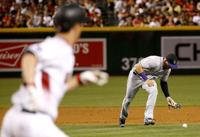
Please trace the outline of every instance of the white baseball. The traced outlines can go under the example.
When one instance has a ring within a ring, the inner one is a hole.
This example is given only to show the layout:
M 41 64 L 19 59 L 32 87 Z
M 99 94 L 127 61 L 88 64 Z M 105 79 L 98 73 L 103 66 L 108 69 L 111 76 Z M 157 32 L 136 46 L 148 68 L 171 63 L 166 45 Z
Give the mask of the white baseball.
M 182 127 L 187 128 L 188 126 L 185 122 L 182 126 Z

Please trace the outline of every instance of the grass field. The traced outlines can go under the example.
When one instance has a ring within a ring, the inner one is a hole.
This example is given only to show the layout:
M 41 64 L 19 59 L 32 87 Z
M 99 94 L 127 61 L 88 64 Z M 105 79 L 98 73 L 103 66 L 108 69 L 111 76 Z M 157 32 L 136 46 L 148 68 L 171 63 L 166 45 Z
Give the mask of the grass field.
M 188 128 L 182 128 L 180 124 L 162 125 L 157 125 L 154 127 L 145 127 L 142 125 L 130 125 L 123 129 L 118 128 L 116 125 L 92 125 L 88 124 L 84 125 L 67 125 L 59 125 L 66 133 L 73 137 L 127 137 L 189 137 L 196 137 L 200 136 L 200 121 L 196 123 L 190 124 Z M 82 87 L 78 88 L 75 92 L 72 92 L 65 96 L 60 106 L 75 107 L 120 107 L 125 92 L 125 88 L 127 77 L 111 77 L 109 84 L 102 88 L 94 86 Z M 200 106 L 200 99 L 199 82 L 200 76 L 172 76 L 169 81 L 169 84 L 172 97 L 179 102 L 184 106 Z M 10 97 L 13 92 L 19 87 L 20 79 L 0 79 L 0 107 L 6 108 L 10 106 Z M 131 106 L 144 106 L 146 102 L 147 94 L 143 91 L 137 93 L 137 96 Z M 157 102 L 157 106 L 166 106 L 166 101 L 159 87 L 159 93 Z
M 61 126 L 62 129 L 67 132 L 67 134 L 71 135 L 73 137 L 199 137 L 200 135 L 200 131 L 199 133 L 200 128 L 200 124 L 191 124 L 193 125 L 189 125 L 188 128 L 184 128 L 179 125 L 160 125 L 148 127 L 143 126 L 139 125 L 134 125 L 128 126 L 125 128 L 120 128 L 116 126 L 110 125 L 106 125 L 102 126 L 98 125 L 80 125 L 82 126 L 75 125 L 71 125 Z
M 104 107 L 111 106 L 120 106 L 125 93 L 125 89 L 127 77 L 111 77 L 110 80 L 109 84 L 102 88 L 95 86 L 82 87 L 77 89 L 73 92 L 70 93 L 65 96 L 63 100 L 61 105 L 64 106 L 71 106 L 75 107 L 78 106 L 89 107 L 106 106 Z M 185 106 L 200 106 L 200 99 L 199 84 L 200 76 L 172 76 L 169 81 L 169 84 L 171 96 L 181 103 Z M 0 107 L 8 107 L 10 104 L 10 97 L 14 91 L 18 89 L 21 79 L 0 79 Z M 142 91 L 137 93 L 137 95 L 132 105 L 137 106 L 144 106 L 146 102 L 147 95 L 146 92 Z M 159 87 L 159 93 L 157 103 L 158 106 L 166 106 L 166 101 L 164 97 L 162 92 Z M 158 84 L 159 85 L 159 81 Z

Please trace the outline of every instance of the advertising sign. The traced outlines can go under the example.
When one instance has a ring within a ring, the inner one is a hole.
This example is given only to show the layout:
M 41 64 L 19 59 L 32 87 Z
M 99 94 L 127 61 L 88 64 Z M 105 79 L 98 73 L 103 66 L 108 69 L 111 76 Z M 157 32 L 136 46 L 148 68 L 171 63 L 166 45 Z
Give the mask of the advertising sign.
M 161 40 L 161 55 L 164 56 L 165 56 L 170 53 L 174 53 L 177 56 L 178 60 L 179 68 L 185 69 L 194 68 L 200 68 L 200 36 L 170 36 L 168 37 L 162 37 Z
M 96 69 L 103 70 L 107 69 L 106 46 L 106 40 L 104 39 L 80 39 L 74 46 L 74 52 L 76 57 L 75 70 L 83 70 L 88 69 L 86 70 Z M 6 71 L 4 72 L 15 71 L 20 71 L 20 66 L 21 58 L 25 49 L 32 44 L 37 42 L 41 42 L 43 40 L 41 39 L 18 39 L 14 40 L 6 39 L 2 39 L 4 40 L 0 40 L 0 71 Z

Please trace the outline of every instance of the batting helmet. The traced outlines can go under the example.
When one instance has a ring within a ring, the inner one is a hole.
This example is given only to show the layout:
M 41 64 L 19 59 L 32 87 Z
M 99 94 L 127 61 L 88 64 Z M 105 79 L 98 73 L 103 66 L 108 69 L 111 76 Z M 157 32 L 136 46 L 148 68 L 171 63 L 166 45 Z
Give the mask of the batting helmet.
M 66 5 L 59 7 L 59 8 L 56 13 L 54 17 L 54 25 L 58 32 L 67 32 L 77 23 L 82 23 L 86 21 L 87 19 L 86 15 L 86 11 L 78 5 L 76 4 L 66 4 Z

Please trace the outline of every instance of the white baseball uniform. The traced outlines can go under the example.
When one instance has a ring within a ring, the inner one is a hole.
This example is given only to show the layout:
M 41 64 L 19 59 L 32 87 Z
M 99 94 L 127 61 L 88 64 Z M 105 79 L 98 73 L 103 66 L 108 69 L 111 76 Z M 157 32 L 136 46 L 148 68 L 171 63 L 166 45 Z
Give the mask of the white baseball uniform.
M 37 63 L 35 75 L 35 84 L 36 90 L 40 91 L 43 93 L 39 100 L 39 106 L 36 112 L 30 111 L 33 109 L 32 102 L 29 92 L 23 84 L 18 91 L 13 95 L 12 100 L 13 106 L 7 113 L 4 118 L 2 128 L 1 137 L 69 137 L 62 132 L 62 131 L 58 129 L 54 123 L 54 121 L 57 117 L 58 113 L 58 107 L 61 100 L 67 90 L 66 80 L 72 75 L 75 60 L 74 57 L 72 46 L 65 41 L 61 38 L 57 36 L 45 39 L 43 42 L 36 44 L 31 45 L 27 50 L 33 53 L 37 58 Z
M 150 56 L 143 59 L 139 62 L 148 78 L 154 80 L 154 86 L 150 87 L 145 83 L 142 79 L 135 71 L 135 67 L 130 71 L 128 79 L 127 84 L 126 94 L 122 104 L 122 110 L 121 108 L 120 118 L 125 119 L 128 117 L 128 108 L 132 100 L 135 96 L 139 88 L 142 87 L 149 95 L 148 94 L 148 99 L 146 105 L 146 110 L 144 116 L 146 118 L 153 118 L 153 114 L 154 108 L 156 101 L 158 92 L 157 87 L 157 83 L 156 85 L 155 79 L 159 78 L 163 81 L 167 81 L 171 71 L 171 69 L 168 69 L 164 70 L 163 67 L 163 57 L 155 56 Z

